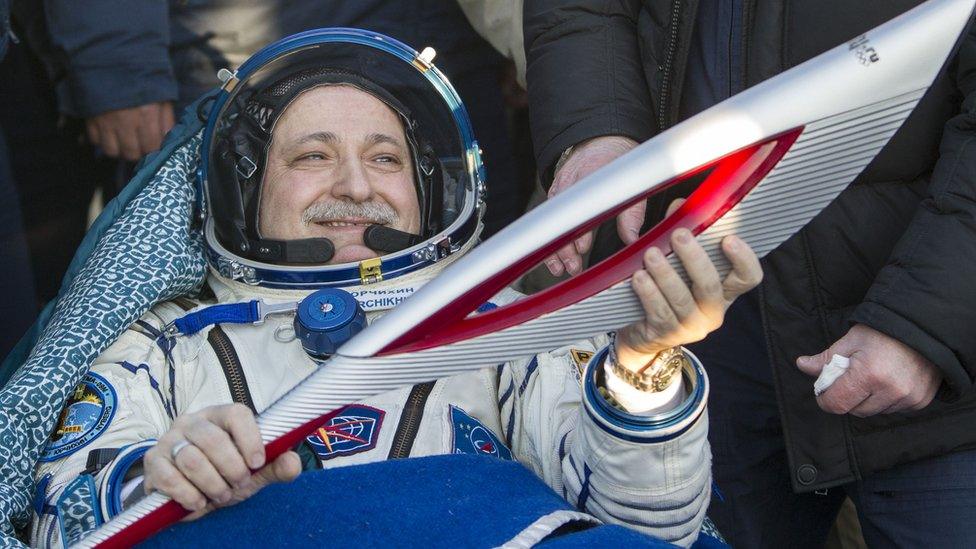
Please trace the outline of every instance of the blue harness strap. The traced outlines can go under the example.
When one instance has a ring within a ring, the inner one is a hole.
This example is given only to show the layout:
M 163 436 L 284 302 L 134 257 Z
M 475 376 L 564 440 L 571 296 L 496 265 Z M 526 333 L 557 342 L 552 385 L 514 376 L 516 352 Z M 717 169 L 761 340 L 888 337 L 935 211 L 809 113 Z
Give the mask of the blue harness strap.
M 258 299 L 246 302 L 215 305 L 188 314 L 172 322 L 172 329 L 167 329 L 168 335 L 181 335 L 190 336 L 213 324 L 228 323 L 242 324 L 258 322 L 262 318 Z

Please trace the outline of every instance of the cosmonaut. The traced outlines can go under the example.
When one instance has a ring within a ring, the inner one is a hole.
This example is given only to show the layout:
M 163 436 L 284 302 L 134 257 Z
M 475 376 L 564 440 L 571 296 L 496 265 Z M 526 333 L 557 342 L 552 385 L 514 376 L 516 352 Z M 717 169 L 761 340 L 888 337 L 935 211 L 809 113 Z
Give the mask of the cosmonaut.
M 197 515 L 246 499 L 268 483 L 292 480 L 304 468 L 331 468 L 410 456 L 475 452 L 520 461 L 570 502 L 608 522 L 621 522 L 663 539 L 687 545 L 695 540 L 710 498 L 710 453 L 707 440 L 707 376 L 695 357 L 675 346 L 700 339 L 719 325 L 730 301 L 757 284 L 762 276 L 757 258 L 741 240 L 730 238 L 722 246 L 734 267 L 724 281 L 689 232 L 677 232 L 672 243 L 693 283 L 689 289 L 658 251 L 651 249 L 631 282 L 645 309 L 647 319 L 618 332 L 525 359 L 396 390 L 352 404 L 290 452 L 267 464 L 254 417 L 313 371 L 330 349 L 309 349 L 296 334 L 295 303 L 321 288 L 340 288 L 360 302 L 369 321 L 407 297 L 477 243 L 483 209 L 484 175 L 466 114 L 449 84 L 430 64 L 429 57 L 367 32 L 324 30 L 306 33 L 265 48 L 233 74 L 227 73 L 204 135 L 200 176 L 205 201 L 200 222 L 211 266 L 204 295 L 157 304 L 98 358 L 69 401 L 36 470 L 39 503 L 30 536 L 39 547 L 73 542 L 150 491 L 161 490 Z M 484 306 L 490 308 L 518 299 L 509 289 Z M 259 319 L 241 313 L 254 305 L 266 312 Z

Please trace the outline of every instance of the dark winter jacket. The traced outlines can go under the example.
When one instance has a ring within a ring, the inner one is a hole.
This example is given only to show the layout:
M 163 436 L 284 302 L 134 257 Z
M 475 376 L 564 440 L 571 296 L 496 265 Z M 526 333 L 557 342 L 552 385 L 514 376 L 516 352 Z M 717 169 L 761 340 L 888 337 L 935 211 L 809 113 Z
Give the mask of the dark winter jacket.
M 761 304 L 795 490 L 808 491 L 849 482 L 896 464 L 976 446 L 976 392 L 972 391 L 976 369 L 976 158 L 976 36 L 970 31 L 959 53 L 891 142 L 846 191 L 800 232 L 765 258 Z M 525 31 L 532 130 L 540 170 L 550 181 L 554 164 L 565 148 L 592 137 L 618 134 L 644 141 L 677 121 L 697 0 L 637 0 L 617 2 L 530 0 L 525 3 Z M 866 324 L 909 345 L 939 367 L 946 381 L 938 399 L 923 411 L 880 415 L 865 419 L 820 411 L 812 393 L 812 379 L 795 368 L 796 356 L 819 353 L 845 334 L 854 323 Z M 741 79 L 748 87 L 848 40 L 922 2 L 915 0 L 876 2 L 841 0 L 744 0 Z M 673 194 L 652 205 L 658 212 Z

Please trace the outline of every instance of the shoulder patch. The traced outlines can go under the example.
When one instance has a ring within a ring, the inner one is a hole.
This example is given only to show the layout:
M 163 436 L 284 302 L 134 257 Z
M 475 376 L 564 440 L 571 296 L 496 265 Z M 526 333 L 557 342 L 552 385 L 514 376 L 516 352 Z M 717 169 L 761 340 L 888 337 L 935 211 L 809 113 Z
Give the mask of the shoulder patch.
M 306 437 L 307 441 L 317 456 L 323 460 L 327 460 L 370 450 L 376 446 L 385 411 L 365 405 L 351 405 L 346 407 L 340 415 L 333 418 L 326 424 L 317 429 L 313 435 Z
M 576 349 L 570 349 L 570 355 L 576 368 L 576 373 L 577 380 L 582 380 L 582 375 L 588 363 L 594 355 L 593 352 Z
M 59 419 L 57 426 L 39 459 L 46 462 L 55 461 L 71 454 L 95 440 L 108 428 L 114 416 L 117 406 L 117 396 L 114 389 L 105 378 L 89 371 L 84 377 L 70 397 Z
M 460 408 L 451 405 L 450 410 L 453 435 L 453 454 L 484 454 L 508 460 L 513 460 L 512 452 L 501 442 L 499 438 L 478 420 L 473 418 Z

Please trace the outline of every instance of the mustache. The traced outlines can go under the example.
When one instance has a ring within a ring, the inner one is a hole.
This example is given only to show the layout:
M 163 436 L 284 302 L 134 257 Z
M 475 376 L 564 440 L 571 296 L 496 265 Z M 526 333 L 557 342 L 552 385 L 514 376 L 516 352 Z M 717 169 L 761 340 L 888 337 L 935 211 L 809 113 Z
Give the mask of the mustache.
M 313 222 L 339 221 L 350 218 L 363 219 L 375 224 L 386 225 L 394 224 L 399 217 L 390 205 L 376 202 L 366 202 L 360 203 L 336 201 L 312 203 L 302 214 L 302 225 L 307 226 Z

